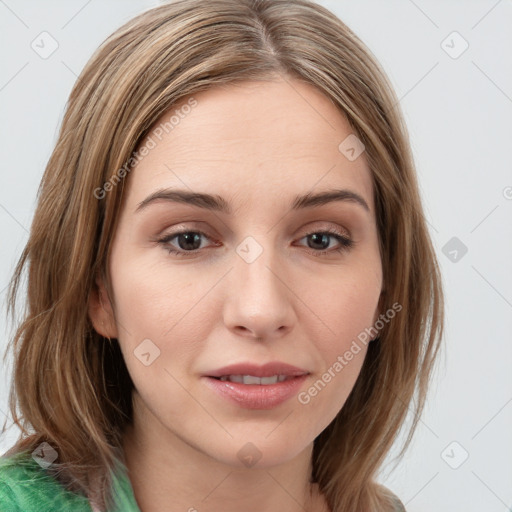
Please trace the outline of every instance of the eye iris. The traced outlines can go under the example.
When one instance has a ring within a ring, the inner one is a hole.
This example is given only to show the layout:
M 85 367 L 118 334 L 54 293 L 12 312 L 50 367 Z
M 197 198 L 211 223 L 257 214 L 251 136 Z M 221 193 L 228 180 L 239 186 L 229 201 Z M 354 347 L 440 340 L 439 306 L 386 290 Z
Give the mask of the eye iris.
M 319 249 L 326 249 L 329 245 L 329 235 L 327 234 L 315 233 L 311 235 L 310 236 L 310 240 L 312 240 L 313 245 L 315 244 L 319 244 L 322 246 L 318 247 L 313 247 L 309 243 L 310 248 Z
M 182 233 L 178 235 L 178 244 L 181 249 L 186 250 L 195 250 L 199 248 L 201 244 L 201 234 L 192 232 L 188 232 L 186 233 Z M 194 245 L 191 248 L 190 244 Z M 195 246 L 197 242 L 197 247 Z

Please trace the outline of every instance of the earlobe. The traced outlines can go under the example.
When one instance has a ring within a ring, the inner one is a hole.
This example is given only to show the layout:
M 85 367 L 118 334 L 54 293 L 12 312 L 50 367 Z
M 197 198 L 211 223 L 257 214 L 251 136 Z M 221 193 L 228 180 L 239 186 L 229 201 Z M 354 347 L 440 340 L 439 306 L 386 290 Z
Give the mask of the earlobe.
M 98 276 L 92 289 L 89 297 L 88 310 L 88 315 L 96 332 L 106 338 L 117 338 L 117 329 L 114 317 L 112 306 L 109 298 L 102 278 Z

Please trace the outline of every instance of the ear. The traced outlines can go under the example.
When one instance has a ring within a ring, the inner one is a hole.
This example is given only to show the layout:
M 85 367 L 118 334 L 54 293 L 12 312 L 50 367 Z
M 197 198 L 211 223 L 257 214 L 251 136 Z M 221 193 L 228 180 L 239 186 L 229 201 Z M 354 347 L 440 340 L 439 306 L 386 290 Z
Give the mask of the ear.
M 118 334 L 112 306 L 103 279 L 99 276 L 97 276 L 89 298 L 88 313 L 90 319 L 96 332 L 106 338 L 117 338 Z

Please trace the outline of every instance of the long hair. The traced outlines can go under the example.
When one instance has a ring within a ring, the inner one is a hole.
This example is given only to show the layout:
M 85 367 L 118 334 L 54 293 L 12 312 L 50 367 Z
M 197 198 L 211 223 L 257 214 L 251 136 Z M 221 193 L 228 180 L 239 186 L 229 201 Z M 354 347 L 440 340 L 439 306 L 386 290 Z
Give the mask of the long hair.
M 334 103 L 364 145 L 373 183 L 384 285 L 379 304 L 381 312 L 398 303 L 404 310 L 384 325 L 377 340 L 369 344 L 362 370 L 348 399 L 334 420 L 314 441 L 312 481 L 317 482 L 333 512 L 391 511 L 391 496 L 375 478 L 411 407 L 415 414 L 401 453 L 408 445 L 424 405 L 426 393 L 442 337 L 444 317 L 443 294 L 440 272 L 425 220 L 408 135 L 395 93 L 372 53 L 348 27 L 328 10 L 307 0 L 180 0 L 145 11 L 122 26 L 104 41 L 85 66 L 70 95 L 56 145 L 43 175 L 30 235 L 10 283 L 8 307 L 14 318 L 24 271 L 28 269 L 26 308 L 9 344 L 14 356 L 13 382 L 10 393 L 10 413 L 22 433 L 8 455 L 35 449 L 43 440 L 56 448 L 60 459 L 49 468 L 68 489 L 86 495 L 98 488 L 98 502 L 103 508 L 112 504 L 111 471 L 122 456 L 121 443 L 124 427 L 132 421 L 132 383 L 116 340 L 107 340 L 94 331 L 88 315 L 88 304 L 98 273 L 108 281 L 107 261 L 130 168 L 125 166 L 162 114 L 184 97 L 219 85 L 251 80 L 298 79 L 313 85 Z

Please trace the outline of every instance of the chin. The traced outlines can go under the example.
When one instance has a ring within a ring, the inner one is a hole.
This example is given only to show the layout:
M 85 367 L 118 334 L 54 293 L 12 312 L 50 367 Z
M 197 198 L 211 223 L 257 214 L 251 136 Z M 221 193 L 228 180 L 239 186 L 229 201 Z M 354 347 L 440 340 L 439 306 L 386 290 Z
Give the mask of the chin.
M 307 448 L 312 446 L 312 442 L 308 444 L 306 440 L 302 443 L 298 442 L 296 435 L 286 435 L 283 430 L 280 435 L 268 434 L 255 435 L 249 431 L 246 435 L 235 436 L 235 438 L 228 441 L 227 449 L 222 449 L 211 455 L 221 463 L 240 469 L 264 469 L 274 467 L 291 461 Z

